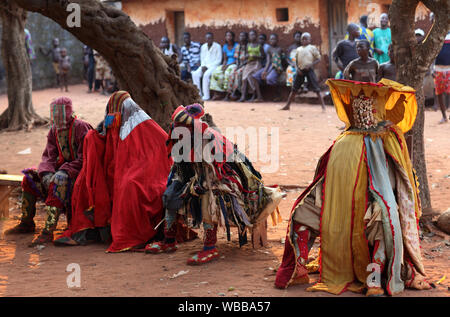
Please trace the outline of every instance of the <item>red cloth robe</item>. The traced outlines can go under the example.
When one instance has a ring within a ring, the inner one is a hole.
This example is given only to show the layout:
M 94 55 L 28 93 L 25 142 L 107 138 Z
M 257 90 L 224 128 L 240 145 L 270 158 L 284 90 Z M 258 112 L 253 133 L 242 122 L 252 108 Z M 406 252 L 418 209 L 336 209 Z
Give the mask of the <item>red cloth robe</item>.
M 165 188 L 172 161 L 167 155 L 165 143 L 167 138 L 167 134 L 154 120 L 150 119 L 139 123 L 122 141 L 119 136 L 119 127 L 109 128 L 105 136 L 92 129 L 86 136 L 84 143 L 84 164 L 75 184 L 72 196 L 72 219 L 68 229 L 61 237 L 68 237 L 82 230 L 90 228 L 111 226 L 112 242 L 107 251 L 112 252 L 124 251 L 147 242 L 155 236 L 156 232 L 155 227 L 163 218 L 162 195 Z

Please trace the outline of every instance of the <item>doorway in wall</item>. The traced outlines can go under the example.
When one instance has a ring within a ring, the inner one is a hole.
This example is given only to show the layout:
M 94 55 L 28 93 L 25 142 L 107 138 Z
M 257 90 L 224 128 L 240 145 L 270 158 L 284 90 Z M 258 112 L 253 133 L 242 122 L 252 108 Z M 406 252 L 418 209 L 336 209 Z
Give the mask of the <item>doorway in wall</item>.
M 339 41 L 344 39 L 346 33 L 347 23 L 346 0 L 328 0 L 328 12 L 329 34 L 329 39 L 330 51 L 329 55 L 330 61 L 330 68 L 329 70 L 333 76 L 339 70 L 334 62 L 332 57 L 332 53 L 336 45 Z

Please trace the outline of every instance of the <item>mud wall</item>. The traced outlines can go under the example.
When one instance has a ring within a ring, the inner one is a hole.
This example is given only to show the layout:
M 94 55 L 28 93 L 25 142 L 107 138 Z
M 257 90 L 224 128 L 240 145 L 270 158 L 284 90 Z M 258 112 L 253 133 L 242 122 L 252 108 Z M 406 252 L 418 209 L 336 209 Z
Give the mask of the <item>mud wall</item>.
M 83 44 L 67 31 L 63 29 L 55 22 L 45 17 L 38 13 L 28 13 L 28 17 L 26 27 L 30 31 L 35 52 L 36 58 L 32 62 L 33 89 L 42 89 L 52 87 L 56 82 L 51 57 L 47 57 L 39 51 L 39 47 L 43 47 L 46 52 L 52 45 L 53 38 L 59 38 L 61 48 L 65 47 L 72 60 L 72 69 L 70 77 L 70 84 L 82 83 L 83 77 Z M 0 58 L 0 93 L 6 93 L 6 80 L 3 66 L 1 63 L 1 55 Z M 1 21 L 0 23 L 0 38 L 1 36 Z
M 168 36 L 172 42 L 175 42 L 175 28 L 173 18 L 173 11 L 184 11 L 185 31 L 190 32 L 193 40 L 203 43 L 206 32 L 213 32 L 216 41 L 223 45 L 226 31 L 231 30 L 236 34 L 236 40 L 241 31 L 248 32 L 253 29 L 260 33 L 264 33 L 268 36 L 272 33 L 276 33 L 279 37 L 279 45 L 286 48 L 292 44 L 294 33 L 298 31 L 312 33 L 312 44 L 318 46 L 323 55 L 321 63 L 317 67 L 318 75 L 322 78 L 328 77 L 328 56 L 329 52 L 328 37 L 324 38 L 328 31 L 327 25 L 323 26 L 319 23 L 321 16 L 327 12 L 320 9 L 319 2 L 325 2 L 325 0 L 316 1 L 300 0 L 229 0 L 225 1 L 213 0 L 155 0 L 151 1 L 139 0 L 126 0 L 121 2 L 123 11 L 129 15 L 136 24 L 140 26 L 149 37 L 158 45 L 162 36 Z M 288 8 L 288 21 L 278 21 L 276 13 L 278 8 Z

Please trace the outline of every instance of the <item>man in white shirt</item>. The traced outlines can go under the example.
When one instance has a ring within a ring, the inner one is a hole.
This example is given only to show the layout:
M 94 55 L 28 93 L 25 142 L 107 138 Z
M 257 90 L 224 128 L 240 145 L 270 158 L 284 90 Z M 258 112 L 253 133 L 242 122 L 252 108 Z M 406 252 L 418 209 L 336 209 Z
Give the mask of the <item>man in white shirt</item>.
M 221 64 L 222 60 L 222 47 L 218 43 L 213 41 L 213 34 L 210 32 L 208 32 L 205 37 L 206 41 L 201 47 L 200 57 L 201 63 L 200 67 L 192 73 L 193 82 L 198 88 L 202 97 L 205 101 L 210 99 L 210 78 L 213 72 L 217 66 Z

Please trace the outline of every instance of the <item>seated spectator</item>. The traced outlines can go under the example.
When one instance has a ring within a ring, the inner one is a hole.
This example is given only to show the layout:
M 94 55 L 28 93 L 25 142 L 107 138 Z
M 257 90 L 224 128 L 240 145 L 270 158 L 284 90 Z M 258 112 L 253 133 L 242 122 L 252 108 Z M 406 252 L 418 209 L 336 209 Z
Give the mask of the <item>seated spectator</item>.
M 269 40 L 270 46 L 268 52 L 268 59 L 265 67 L 256 72 L 250 79 L 252 81 L 256 91 L 256 101 L 259 102 L 263 101 L 260 88 L 260 84 L 263 82 L 270 86 L 274 86 L 277 85 L 279 75 L 283 73 L 282 60 L 285 58 L 284 53 L 282 48 L 278 46 L 278 38 L 277 34 L 271 34 Z
M 316 92 L 319 99 L 321 103 L 322 109 L 325 112 L 325 105 L 322 96 L 320 92 L 320 87 L 316 76 L 313 68 L 320 60 L 320 53 L 316 46 L 311 45 L 311 36 L 308 32 L 302 33 L 302 45 L 297 50 L 296 62 L 297 66 L 296 75 L 292 89 L 289 96 L 287 104 L 281 110 L 290 110 L 290 105 L 294 99 L 296 94 L 303 84 L 306 78 L 308 82 L 308 89 Z
M 210 86 L 210 90 L 217 92 L 226 92 L 228 85 L 228 80 L 231 73 L 236 69 L 237 65 L 237 60 L 235 57 L 236 48 L 238 47 L 238 43 L 235 40 L 235 34 L 231 31 L 226 31 L 225 42 L 222 53 L 223 57 L 223 63 L 217 67 L 213 72 L 211 78 Z M 219 95 L 215 94 L 212 100 L 217 100 Z
M 248 34 L 247 32 L 241 32 L 239 38 L 239 43 L 235 50 L 235 55 L 236 63 L 237 67 L 231 72 L 228 78 L 228 82 L 227 93 L 223 101 L 227 101 L 230 99 L 234 100 L 237 99 L 236 92 L 240 89 L 242 82 L 242 76 L 243 70 L 247 62 L 247 58 Z
M 265 55 L 263 46 L 257 42 L 257 32 L 253 30 L 249 32 L 249 43 L 247 46 L 247 53 L 248 57 L 247 62 L 243 70 L 242 77 L 242 82 L 241 97 L 238 102 L 245 102 L 247 93 L 247 85 L 250 85 L 251 92 L 255 92 L 255 87 L 253 87 L 253 82 L 250 82 L 249 80 L 253 74 L 261 68 L 261 61 L 264 55 Z
M 222 49 L 220 45 L 214 41 L 213 33 L 208 32 L 205 37 L 206 42 L 201 47 L 200 59 L 201 63 L 200 67 L 196 70 L 192 72 L 193 83 L 196 85 L 199 90 L 200 94 L 204 101 L 209 100 L 210 98 L 210 78 L 212 74 L 215 69 L 222 61 Z
M 369 41 L 365 40 L 357 40 L 357 51 L 359 56 L 360 57 L 350 62 L 344 71 L 344 78 L 349 79 L 354 81 L 365 82 L 370 82 L 374 83 L 377 81 L 377 77 L 379 68 L 378 62 L 373 58 L 369 57 L 370 45 Z
M 179 51 L 177 45 L 175 44 L 170 43 L 169 37 L 163 36 L 160 41 L 160 45 L 159 47 L 163 54 L 167 56 L 173 56 L 174 54 L 178 56 L 179 56 Z
M 181 79 L 185 81 L 193 79 L 191 73 L 196 70 L 200 67 L 200 47 L 201 49 L 200 43 L 191 41 L 191 36 L 189 32 L 184 32 L 183 38 L 185 45 L 181 49 L 181 53 L 179 57 L 179 61 L 181 74 Z
M 267 38 L 266 34 L 262 33 L 258 35 L 258 43 L 263 47 L 265 55 L 264 53 L 261 63 L 262 68 L 265 67 L 266 63 L 266 54 L 268 54 L 268 51 L 270 47 L 270 44 L 266 43 L 267 42 Z

